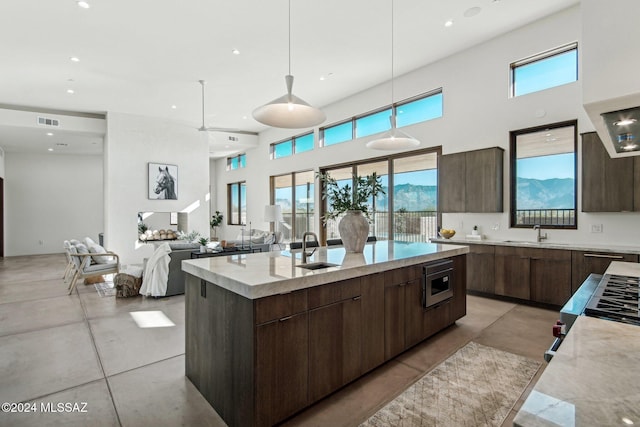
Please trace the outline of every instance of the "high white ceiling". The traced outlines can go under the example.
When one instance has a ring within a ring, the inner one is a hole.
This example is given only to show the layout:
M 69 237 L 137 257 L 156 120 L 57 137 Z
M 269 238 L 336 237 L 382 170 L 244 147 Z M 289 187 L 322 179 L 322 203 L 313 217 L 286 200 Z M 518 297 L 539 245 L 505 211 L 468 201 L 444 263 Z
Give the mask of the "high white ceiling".
M 284 75 L 288 73 L 288 0 L 254 0 L 89 0 L 90 9 L 79 8 L 75 0 L 4 0 L 0 6 L 0 32 L 2 59 L 0 70 L 0 104 L 93 113 L 115 111 L 177 120 L 198 127 L 201 121 L 200 78 L 207 81 L 206 125 L 256 131 L 266 129 L 250 116 L 253 109 L 285 93 Z M 295 76 L 294 93 L 313 105 L 321 107 L 390 79 L 391 54 L 391 0 L 291 0 L 291 73 Z M 575 4 L 578 0 L 395 0 L 395 75 L 400 75 Z M 0 146 L 21 137 L 0 127 Z M 24 133 L 24 144 L 47 136 Z M 481 10 L 474 16 L 465 18 L 465 12 L 477 7 Z M 448 19 L 455 21 L 451 28 L 443 26 Z M 74 55 L 80 62 L 69 61 Z

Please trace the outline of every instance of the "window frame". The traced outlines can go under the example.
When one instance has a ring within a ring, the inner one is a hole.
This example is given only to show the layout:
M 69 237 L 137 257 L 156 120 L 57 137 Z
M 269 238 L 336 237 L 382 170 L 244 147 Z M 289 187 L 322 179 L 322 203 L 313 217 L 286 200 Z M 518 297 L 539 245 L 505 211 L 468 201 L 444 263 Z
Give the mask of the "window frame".
M 227 157 L 227 163 L 226 170 L 228 171 L 240 169 L 246 167 L 246 153 L 242 153 L 235 156 Z M 238 166 L 235 168 L 232 167 L 232 163 L 235 158 L 238 162 Z M 242 160 L 244 157 L 244 166 Z
M 517 224 L 516 202 L 517 192 L 517 170 L 516 166 L 517 160 L 517 136 L 560 128 L 573 126 L 574 165 L 574 224 L 570 225 L 554 224 L 540 224 L 543 228 L 548 229 L 578 230 L 578 135 L 578 119 L 559 122 L 528 128 L 510 131 L 510 174 L 509 178 L 510 188 L 510 228 L 520 228 L 531 229 L 533 225 L 525 224 Z
M 305 132 L 305 133 L 284 139 L 270 144 L 270 159 L 273 160 L 292 156 L 301 153 L 315 150 L 315 136 L 313 131 Z M 296 145 L 297 140 L 308 136 L 313 135 L 313 147 L 309 150 L 304 150 L 299 152 L 296 148 L 297 144 Z M 279 157 L 275 157 L 276 146 L 287 143 L 291 143 L 291 154 Z
M 242 189 L 244 186 L 244 191 L 246 196 L 246 181 L 238 181 L 236 182 L 228 183 L 227 186 L 227 225 L 244 225 L 242 222 L 243 211 L 242 206 Z M 235 184 L 238 186 L 237 202 L 238 206 L 238 218 L 233 218 L 232 200 L 234 195 L 232 193 L 232 188 Z M 246 206 L 244 212 L 246 217 Z M 238 222 L 234 222 L 235 219 Z
M 510 98 L 515 98 L 557 87 L 579 81 L 579 56 L 578 43 L 577 41 L 545 51 L 513 62 L 509 64 L 509 92 Z M 575 78 L 576 80 L 559 85 L 547 87 L 546 88 L 518 95 L 515 94 L 516 86 L 515 72 L 517 68 L 528 65 L 569 52 L 574 50 L 576 51 Z
M 296 196 L 296 187 L 301 185 L 297 183 L 296 177 L 301 174 L 310 172 L 314 174 L 313 184 L 314 188 L 313 187 L 314 210 L 312 214 L 314 224 L 316 220 L 317 210 L 315 207 L 316 181 L 314 169 L 304 169 L 270 176 L 270 204 L 272 205 L 276 204 L 276 200 L 275 196 L 276 190 L 275 182 L 278 177 L 290 176 L 291 180 L 291 187 L 292 207 L 291 216 L 292 220 L 291 227 L 291 241 L 295 241 L 298 232 L 295 218 L 297 217 Z M 270 231 L 275 231 L 272 223 L 270 226 Z M 311 228 L 314 229 L 313 225 Z
M 397 118 L 397 110 L 399 107 L 437 95 L 442 95 L 442 116 L 431 118 L 430 119 L 413 123 L 405 126 L 410 126 L 419 123 L 423 123 L 443 117 L 444 113 L 444 97 L 443 88 L 439 87 L 430 91 L 423 93 L 375 109 L 362 114 L 355 115 L 350 118 L 324 126 L 319 128 L 319 147 L 322 148 L 340 144 L 360 138 L 364 138 L 385 132 L 383 131 L 378 133 L 357 137 L 357 120 L 377 114 L 386 110 L 391 109 L 391 116 Z M 326 145 L 325 142 L 325 130 L 346 124 L 351 122 L 351 139 L 346 140 Z

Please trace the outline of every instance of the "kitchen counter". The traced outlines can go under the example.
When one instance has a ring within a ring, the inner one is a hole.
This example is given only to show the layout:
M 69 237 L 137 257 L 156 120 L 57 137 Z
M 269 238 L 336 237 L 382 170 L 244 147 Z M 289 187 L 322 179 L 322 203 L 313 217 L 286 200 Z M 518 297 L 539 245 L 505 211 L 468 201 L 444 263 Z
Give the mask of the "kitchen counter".
M 579 316 L 552 360 L 548 365 L 514 420 L 514 426 L 526 427 L 549 426 L 598 426 L 631 425 L 640 423 L 640 387 L 637 382 L 640 377 L 640 364 L 637 359 L 640 352 L 640 327 L 632 325 L 583 316 Z
M 431 238 L 429 242 L 443 244 L 450 244 L 465 245 L 474 244 L 485 245 L 506 246 L 549 249 L 558 249 L 584 251 L 605 252 L 613 252 L 627 254 L 640 254 L 640 247 L 616 245 L 604 245 L 588 243 L 567 243 L 541 242 L 518 240 L 491 240 L 487 239 L 479 240 L 453 239 L 435 238 Z
M 307 263 L 325 262 L 337 265 L 333 267 L 311 270 L 301 268 L 301 251 L 282 251 L 189 260 L 183 261 L 182 268 L 185 272 L 249 299 L 255 299 L 312 287 L 322 284 L 344 280 L 397 268 L 413 265 L 468 253 L 469 247 L 449 244 L 389 241 L 379 241 L 366 244 L 363 254 L 346 254 L 344 247 L 318 247 Z

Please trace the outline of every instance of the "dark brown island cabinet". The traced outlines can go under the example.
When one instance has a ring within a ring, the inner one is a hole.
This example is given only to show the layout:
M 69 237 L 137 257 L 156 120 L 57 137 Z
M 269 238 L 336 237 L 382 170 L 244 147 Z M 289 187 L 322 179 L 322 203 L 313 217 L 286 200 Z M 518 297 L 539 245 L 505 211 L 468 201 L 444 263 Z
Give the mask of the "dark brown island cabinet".
M 186 284 L 186 375 L 229 426 L 271 426 L 284 420 L 450 325 L 466 314 L 466 255 L 458 255 L 450 258 L 453 262 L 453 297 L 429 308 L 423 308 L 422 265 L 394 269 L 253 300 L 188 274 Z

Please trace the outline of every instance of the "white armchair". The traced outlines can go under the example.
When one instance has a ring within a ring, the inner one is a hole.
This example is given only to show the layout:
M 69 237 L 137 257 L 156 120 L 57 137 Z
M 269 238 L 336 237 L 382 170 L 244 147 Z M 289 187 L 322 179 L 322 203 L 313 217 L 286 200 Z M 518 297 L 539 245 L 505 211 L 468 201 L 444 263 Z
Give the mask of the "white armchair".
M 79 279 L 83 279 L 89 277 L 101 276 L 107 274 L 114 274 L 118 273 L 120 268 L 118 255 L 112 252 L 96 253 L 78 253 L 76 247 L 73 246 L 69 248 L 69 253 L 74 265 L 75 272 L 68 288 L 71 295 Z M 100 259 L 103 262 L 93 264 L 91 263 L 92 257 Z

